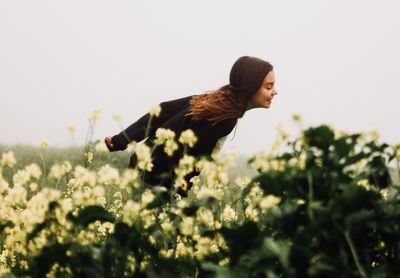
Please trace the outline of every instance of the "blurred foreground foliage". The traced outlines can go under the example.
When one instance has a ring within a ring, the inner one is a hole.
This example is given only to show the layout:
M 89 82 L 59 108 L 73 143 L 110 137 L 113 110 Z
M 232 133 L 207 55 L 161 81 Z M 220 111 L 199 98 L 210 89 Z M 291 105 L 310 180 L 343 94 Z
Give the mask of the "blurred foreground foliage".
M 2 274 L 41 277 L 49 276 L 98 277 L 304 277 L 397 277 L 400 270 L 400 218 L 399 149 L 360 133 L 350 134 L 335 131 L 332 127 L 322 125 L 302 130 L 297 138 L 281 137 L 281 144 L 286 150 L 269 154 L 262 152 L 249 157 L 247 163 L 257 174 L 235 177 L 225 174 L 231 162 L 224 160 L 203 162 L 203 172 L 194 182 L 187 198 L 179 198 L 173 191 L 160 187 L 146 188 L 140 182 L 140 170 L 130 179 L 102 182 L 109 187 L 112 183 L 114 199 L 109 197 L 101 203 L 94 193 L 99 180 L 85 189 L 85 181 L 76 182 L 76 189 L 71 189 L 71 178 L 77 178 L 77 174 L 66 176 L 60 195 L 48 193 L 43 215 L 22 233 L 23 225 L 14 219 L 22 210 L 28 211 L 28 204 L 14 204 L 9 212 L 2 210 L 0 229 L 4 234 L 0 237 Z M 91 164 L 92 169 L 99 169 L 107 160 L 114 168 L 124 169 L 119 163 L 127 158 L 121 153 L 111 159 L 106 152 L 103 159 L 94 160 L 98 165 Z M 9 188 L 0 192 L 4 202 L 11 193 L 14 172 L 3 165 L 4 182 L 8 180 Z M 78 164 L 80 159 L 64 154 L 63 158 Z M 89 189 L 95 196 L 89 194 L 86 201 L 82 201 L 84 191 Z M 16 227 L 23 236 L 15 240 L 15 235 Z M 21 247 L 11 248 L 11 243 Z

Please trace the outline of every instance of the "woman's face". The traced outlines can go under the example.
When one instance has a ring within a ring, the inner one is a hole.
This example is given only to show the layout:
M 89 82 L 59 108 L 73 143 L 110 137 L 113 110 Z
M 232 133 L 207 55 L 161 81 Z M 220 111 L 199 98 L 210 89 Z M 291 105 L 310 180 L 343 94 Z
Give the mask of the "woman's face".
M 277 93 L 275 89 L 275 75 L 273 70 L 268 73 L 264 79 L 263 83 L 259 90 L 252 96 L 248 103 L 248 107 L 247 110 L 254 108 L 269 108 L 272 102 L 273 97 L 277 94 Z

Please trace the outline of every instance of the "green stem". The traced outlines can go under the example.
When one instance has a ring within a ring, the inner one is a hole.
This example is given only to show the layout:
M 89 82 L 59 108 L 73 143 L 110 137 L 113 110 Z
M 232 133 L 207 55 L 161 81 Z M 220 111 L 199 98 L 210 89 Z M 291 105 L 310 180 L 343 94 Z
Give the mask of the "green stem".
M 61 180 L 62 176 L 59 178 L 58 178 L 55 189 L 59 188 L 58 187 L 59 181 Z
M 314 217 L 313 212 L 311 207 L 313 200 L 314 195 L 313 186 L 313 179 L 310 171 L 308 169 L 307 174 L 307 178 L 309 187 L 308 198 L 308 204 L 307 209 L 309 216 L 310 220 L 313 221 L 314 221 Z
M 85 169 L 87 166 L 87 159 L 85 154 L 86 154 L 89 148 L 88 145 L 89 145 L 88 143 L 90 135 L 91 126 L 90 122 L 89 124 L 86 135 L 85 141 L 84 152 L 83 157 L 84 155 L 84 164 L 83 162 Z
M 359 260 L 359 258 L 355 248 L 349 232 L 347 229 L 344 233 L 346 240 L 349 246 L 354 260 L 356 264 L 357 268 L 359 272 L 362 277 L 367 277 L 366 273 L 361 264 Z
M 146 130 L 144 138 L 147 138 L 150 131 L 153 118 L 153 115 L 150 115 L 150 118 L 146 128 Z
M 47 185 L 47 176 L 45 163 L 44 158 L 42 151 L 41 150 L 40 155 L 42 161 L 43 167 L 43 175 L 45 179 L 45 185 Z

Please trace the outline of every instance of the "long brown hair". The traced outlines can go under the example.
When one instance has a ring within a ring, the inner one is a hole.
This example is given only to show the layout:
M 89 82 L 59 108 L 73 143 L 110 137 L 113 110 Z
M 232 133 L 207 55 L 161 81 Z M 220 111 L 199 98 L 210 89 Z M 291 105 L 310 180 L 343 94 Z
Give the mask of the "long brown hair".
M 242 56 L 235 61 L 230 71 L 229 83 L 215 90 L 207 91 L 205 93 L 198 95 L 192 97 L 190 103 L 191 107 L 191 111 L 185 115 L 191 115 L 194 120 L 206 119 L 214 125 L 224 120 L 231 118 L 242 118 L 247 109 L 247 104 L 249 99 L 259 90 L 266 75 L 273 70 L 273 66 L 268 62 L 253 56 Z

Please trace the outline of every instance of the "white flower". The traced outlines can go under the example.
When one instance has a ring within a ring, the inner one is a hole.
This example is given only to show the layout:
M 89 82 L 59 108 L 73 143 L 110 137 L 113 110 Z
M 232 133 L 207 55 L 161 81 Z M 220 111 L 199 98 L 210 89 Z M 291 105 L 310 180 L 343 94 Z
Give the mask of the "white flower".
M 7 167 L 11 168 L 16 164 L 16 160 L 13 151 L 8 151 L 7 153 L 3 153 L 2 156 L 1 162 L 1 166 L 9 166 Z
M 180 134 L 179 141 L 180 143 L 189 145 L 189 147 L 193 147 L 196 142 L 197 142 L 197 138 L 195 134 L 192 129 L 188 129 L 184 131 Z
M 158 116 L 160 115 L 161 111 L 161 107 L 160 105 L 156 105 L 152 107 L 151 107 L 149 112 L 151 116 L 159 117 Z
M 46 149 L 48 146 L 49 145 L 48 140 L 44 139 L 40 142 L 40 144 L 39 145 L 41 149 Z

